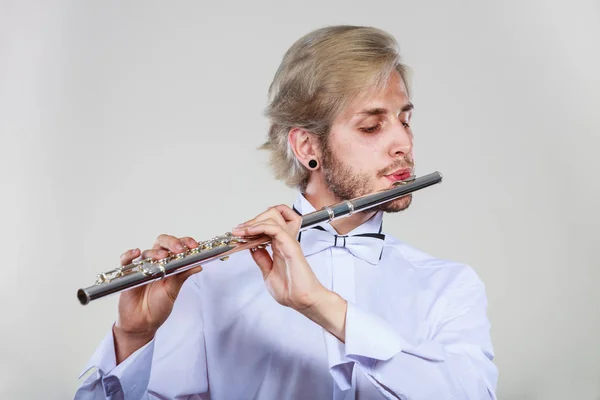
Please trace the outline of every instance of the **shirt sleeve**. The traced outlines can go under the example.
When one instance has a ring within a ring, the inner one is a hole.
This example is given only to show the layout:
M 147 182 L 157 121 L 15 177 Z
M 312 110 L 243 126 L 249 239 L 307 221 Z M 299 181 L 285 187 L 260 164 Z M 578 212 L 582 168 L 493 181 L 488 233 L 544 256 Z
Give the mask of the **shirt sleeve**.
M 114 400 L 174 398 L 185 399 L 208 397 L 208 383 L 206 369 L 206 360 L 199 288 L 194 281 L 191 276 L 182 287 L 171 314 L 165 323 L 159 329 L 154 339 L 134 353 L 117 366 L 112 329 L 107 334 L 83 371 L 82 376 L 92 369 L 96 369 L 79 388 L 75 395 L 75 400 L 94 400 L 105 399 Z
M 487 303 L 484 286 L 480 283 L 455 291 L 447 301 L 445 314 L 430 339 L 416 343 L 412 338 L 404 337 L 387 321 L 378 315 L 361 310 L 352 303 L 348 303 L 346 322 L 345 344 L 330 334 L 326 335 L 330 372 L 341 390 L 351 388 L 352 370 L 355 364 L 385 398 L 396 399 L 478 400 L 483 399 L 496 400 L 495 391 L 498 372 L 493 362 L 493 349 L 489 333 L 490 326 L 486 314 Z

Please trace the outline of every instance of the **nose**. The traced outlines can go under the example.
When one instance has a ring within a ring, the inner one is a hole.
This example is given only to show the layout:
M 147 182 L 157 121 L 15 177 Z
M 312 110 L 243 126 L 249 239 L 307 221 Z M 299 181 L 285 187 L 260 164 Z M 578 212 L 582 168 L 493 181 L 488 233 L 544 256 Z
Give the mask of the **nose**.
M 395 157 L 411 154 L 413 147 L 413 136 L 410 128 L 405 126 L 401 121 L 397 121 L 394 125 L 393 129 L 390 130 L 391 137 L 390 150 L 390 156 Z

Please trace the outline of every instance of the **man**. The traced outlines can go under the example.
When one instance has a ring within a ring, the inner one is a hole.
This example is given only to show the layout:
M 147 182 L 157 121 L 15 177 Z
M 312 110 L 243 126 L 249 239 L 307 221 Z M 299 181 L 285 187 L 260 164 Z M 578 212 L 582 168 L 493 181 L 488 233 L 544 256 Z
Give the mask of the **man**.
M 484 285 L 468 266 L 431 257 L 382 232 L 382 213 L 405 210 L 412 200 L 409 196 L 299 234 L 300 216 L 336 202 L 390 187 L 393 182 L 410 176 L 413 168 L 411 110 L 405 66 L 400 63 L 395 40 L 384 31 L 363 27 L 338 26 L 316 30 L 297 41 L 286 54 L 270 88 L 269 118 L 272 124 L 264 148 L 270 151 L 276 176 L 300 190 L 293 209 L 281 204 L 236 227 L 232 233 L 240 236 L 266 234 L 272 238 L 271 248 L 234 254 L 226 264 L 193 270 L 120 294 L 118 319 L 85 369 L 98 368 L 77 391 L 76 399 L 380 399 L 494 399 L 497 376 L 489 333 Z M 160 259 L 198 246 L 194 239 L 161 235 L 150 250 L 131 249 L 120 257 L 123 265 L 138 257 Z

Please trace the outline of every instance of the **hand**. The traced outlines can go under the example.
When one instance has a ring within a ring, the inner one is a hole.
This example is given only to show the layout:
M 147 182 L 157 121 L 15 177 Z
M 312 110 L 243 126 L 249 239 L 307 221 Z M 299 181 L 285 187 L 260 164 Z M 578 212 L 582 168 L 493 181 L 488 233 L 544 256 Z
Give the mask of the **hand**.
M 301 225 L 302 218 L 291 209 L 283 204 L 271 208 L 253 219 L 235 228 L 231 233 L 241 236 L 266 235 L 271 237 L 272 258 L 265 249 L 258 249 L 252 252 L 252 257 L 261 270 L 267 289 L 278 303 L 295 309 L 330 332 L 343 342 L 345 338 L 345 320 L 347 308 L 347 302 L 337 294 L 324 287 L 318 280 L 303 254 L 299 243 L 296 239 Z
M 185 280 L 191 275 L 201 271 L 203 267 L 199 266 L 182 273 L 173 275 L 136 288 L 129 289 L 120 294 L 118 309 L 118 318 L 113 330 L 118 363 L 125 359 L 136 350 L 151 340 L 160 326 L 165 322 L 172 310 L 174 303 Z M 154 260 L 158 260 L 168 257 L 170 252 L 174 254 L 182 253 L 188 248 L 196 248 L 199 244 L 191 237 L 178 238 L 168 235 L 160 235 L 156 240 L 152 249 L 142 252 L 142 259 L 150 258 Z M 121 265 L 127 265 L 140 255 L 140 250 L 136 248 L 129 250 L 121 255 Z
M 267 289 L 277 302 L 301 312 L 314 306 L 323 294 L 328 291 L 318 280 L 303 254 L 299 243 L 296 239 L 302 222 L 302 218 L 286 205 L 280 205 L 271 208 L 253 219 L 242 224 L 235 228 L 232 233 L 240 236 L 267 235 L 271 237 L 272 258 L 267 250 L 261 249 L 252 252 L 252 256 L 262 272 Z

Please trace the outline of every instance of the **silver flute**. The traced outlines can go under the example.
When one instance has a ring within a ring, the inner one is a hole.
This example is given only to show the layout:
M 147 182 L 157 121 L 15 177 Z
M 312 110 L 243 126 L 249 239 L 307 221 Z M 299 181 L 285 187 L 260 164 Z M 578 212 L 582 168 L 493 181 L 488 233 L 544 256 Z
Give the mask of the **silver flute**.
M 248 249 L 264 248 L 269 245 L 271 238 L 265 235 L 246 237 L 233 236 L 230 232 L 199 243 L 197 248 L 188 249 L 184 252 L 177 254 L 171 254 L 166 258 L 158 260 L 143 259 L 98 275 L 95 284 L 86 288 L 82 288 L 77 291 L 77 298 L 83 306 L 91 301 L 111 294 L 147 284 L 174 274 L 180 273 L 211 261 L 218 259 L 225 261 L 233 253 Z M 301 231 L 327 222 L 381 205 L 443 181 L 441 172 L 435 172 L 417 178 L 413 176 L 407 179 L 395 182 L 391 188 L 369 194 L 350 200 L 346 200 L 334 205 L 323 207 L 322 209 L 302 216 Z

